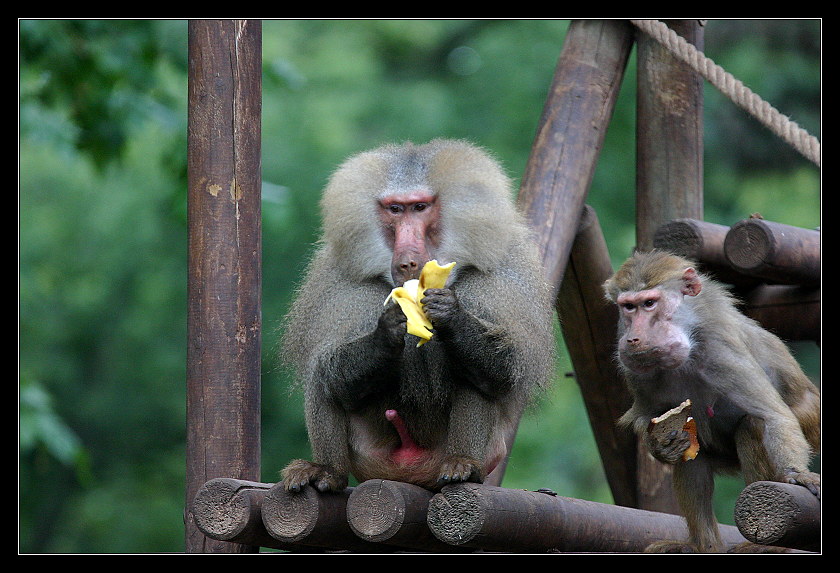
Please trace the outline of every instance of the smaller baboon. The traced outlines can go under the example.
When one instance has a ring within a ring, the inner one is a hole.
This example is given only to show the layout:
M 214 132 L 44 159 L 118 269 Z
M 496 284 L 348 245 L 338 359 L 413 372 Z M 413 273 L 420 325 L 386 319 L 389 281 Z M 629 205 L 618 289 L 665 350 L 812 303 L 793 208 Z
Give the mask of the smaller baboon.
M 690 549 L 703 552 L 723 551 L 712 503 L 715 472 L 740 469 L 747 483 L 764 480 L 801 484 L 819 496 L 821 476 L 808 470 L 812 448 L 818 451 L 820 438 L 820 395 L 782 341 L 737 310 L 729 293 L 721 285 L 696 271 L 694 263 L 662 251 L 635 253 L 604 285 L 607 298 L 619 306 L 618 354 L 634 403 L 619 421 L 645 438 L 654 458 L 673 465 L 674 492 L 686 518 L 690 534 Z M 658 438 L 648 431 L 651 420 L 687 400 L 691 401 L 700 448 L 696 458 L 683 462 L 682 455 L 691 443 L 688 432 L 677 430 Z M 665 542 L 650 548 L 659 551 L 683 550 L 684 542 Z

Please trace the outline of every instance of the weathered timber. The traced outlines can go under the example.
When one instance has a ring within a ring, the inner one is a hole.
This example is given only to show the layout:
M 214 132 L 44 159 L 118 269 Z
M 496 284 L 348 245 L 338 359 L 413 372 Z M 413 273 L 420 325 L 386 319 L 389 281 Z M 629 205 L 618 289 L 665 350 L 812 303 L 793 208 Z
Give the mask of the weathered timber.
M 727 226 L 690 218 L 680 218 L 663 223 L 656 229 L 653 239 L 653 246 L 712 266 L 728 266 L 723 251 L 723 243 L 729 230 Z
M 560 287 L 577 226 L 596 166 L 598 157 L 616 102 L 634 37 L 632 27 L 627 21 L 611 20 L 573 20 L 569 27 L 537 130 L 518 196 L 518 203 L 535 235 L 546 274 L 555 296 Z M 484 481 L 489 484 L 500 485 L 507 465 L 508 455 Z M 510 449 L 515 438 L 515 430 L 506 438 Z
M 749 484 L 742 492 L 736 502 L 734 513 L 735 522 L 741 533 L 750 541 L 765 545 L 772 545 L 814 551 L 819 551 L 821 546 L 821 501 L 805 487 L 792 484 L 764 481 Z
M 557 309 L 565 341 L 574 369 L 575 378 L 580 388 L 607 478 L 615 503 L 622 506 L 637 507 L 636 462 L 636 437 L 628 430 L 619 429 L 615 421 L 632 405 L 632 400 L 614 359 L 618 316 L 617 307 L 604 297 L 602 285 L 611 275 L 613 271 L 606 243 L 595 211 L 586 204 L 578 229 L 557 301 Z
M 688 534 L 684 518 L 675 515 L 569 498 L 541 492 L 500 488 L 479 484 L 465 483 L 447 486 L 432 498 L 428 512 L 429 527 L 438 538 L 451 544 L 491 551 L 522 552 L 641 552 L 653 541 L 665 539 L 686 539 Z M 720 530 L 727 547 L 746 541 L 735 527 L 723 525 Z
M 569 27 L 523 177 L 518 200 L 536 236 L 547 276 L 556 294 L 560 287 L 584 203 L 618 94 L 633 41 L 633 28 L 624 20 L 574 20 Z
M 353 489 L 347 502 L 347 516 L 351 529 L 363 540 L 417 551 L 434 552 L 454 552 L 460 549 L 435 538 L 427 524 L 428 505 L 434 493 L 416 485 L 388 480 L 375 479 L 363 482 Z
M 690 259 L 698 263 L 702 271 L 723 282 L 734 285 L 739 288 L 751 288 L 760 282 L 758 279 L 744 275 L 731 268 L 724 253 L 724 241 L 731 227 L 689 218 L 681 218 L 666 222 L 658 227 L 653 238 L 653 246 Z
M 212 539 L 246 545 L 282 549 L 294 549 L 294 545 L 283 543 L 269 535 L 262 520 L 261 507 L 265 496 L 273 484 L 226 478 L 215 478 L 207 482 L 198 490 L 192 505 L 192 511 L 197 526 L 202 533 Z
M 821 344 L 821 287 L 814 287 L 783 285 L 760 285 L 743 296 L 743 312 L 760 323 L 765 328 L 787 341 L 808 340 Z
M 265 495 L 262 505 L 262 519 L 268 534 L 282 543 L 338 550 L 365 552 L 378 552 L 382 550 L 381 546 L 361 540 L 351 529 L 347 519 L 347 501 L 354 488 L 349 488 L 337 493 L 321 493 L 312 487 L 305 487 L 298 493 L 287 492 L 282 483 L 276 483 Z
M 655 230 L 665 222 L 680 218 L 703 220 L 703 78 L 651 37 L 641 32 L 637 35 L 637 178 L 636 183 L 637 247 L 643 250 L 652 248 Z M 703 29 L 697 20 L 667 20 L 666 24 L 690 43 L 703 50 Z
M 188 207 L 188 276 L 187 417 L 185 531 L 186 552 L 245 552 L 257 549 L 208 539 L 196 527 L 190 508 L 198 488 L 214 477 L 231 477 L 258 480 L 260 456 L 261 258 L 261 163 L 260 154 L 261 98 L 261 22 L 242 20 L 194 20 L 189 22 Z
M 820 239 L 820 231 L 800 228 L 756 218 L 751 218 L 739 222 L 732 226 L 726 237 L 724 244 L 724 253 L 730 265 L 739 272 L 764 279 L 771 283 L 813 286 L 819 285 L 821 276 Z

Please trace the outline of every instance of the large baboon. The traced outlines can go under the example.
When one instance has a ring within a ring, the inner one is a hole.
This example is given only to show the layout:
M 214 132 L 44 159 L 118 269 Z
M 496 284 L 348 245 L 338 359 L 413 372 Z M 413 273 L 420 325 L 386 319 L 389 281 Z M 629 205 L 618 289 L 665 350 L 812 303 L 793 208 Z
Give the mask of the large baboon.
M 436 140 L 424 145 L 389 145 L 350 157 L 333 175 L 322 196 L 323 236 L 285 323 L 283 355 L 293 367 L 305 391 L 305 412 L 313 459 L 292 461 L 284 471 L 284 484 L 292 492 L 309 483 L 323 491 L 344 489 L 350 472 L 360 481 L 375 477 L 408 482 L 434 489 L 453 481 L 481 481 L 503 460 L 522 411 L 534 392 L 552 376 L 554 364 L 553 310 L 543 272 L 528 230 L 512 202 L 510 182 L 497 163 L 479 148 L 461 141 Z M 433 338 L 418 347 L 418 338 L 406 333 L 406 318 L 398 305 L 387 300 L 392 289 L 418 277 L 425 263 L 435 258 L 440 264 L 456 262 L 445 288 L 427 290 L 422 302 L 433 327 Z

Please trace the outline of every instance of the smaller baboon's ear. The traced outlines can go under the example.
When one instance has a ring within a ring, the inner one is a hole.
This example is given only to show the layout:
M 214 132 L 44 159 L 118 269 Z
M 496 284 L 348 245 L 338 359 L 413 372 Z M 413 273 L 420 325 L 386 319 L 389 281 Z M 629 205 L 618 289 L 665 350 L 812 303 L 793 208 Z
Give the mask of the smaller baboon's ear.
M 695 296 L 701 292 L 702 286 L 700 278 L 694 268 L 689 267 L 684 270 L 682 279 L 683 285 L 681 291 L 684 295 Z

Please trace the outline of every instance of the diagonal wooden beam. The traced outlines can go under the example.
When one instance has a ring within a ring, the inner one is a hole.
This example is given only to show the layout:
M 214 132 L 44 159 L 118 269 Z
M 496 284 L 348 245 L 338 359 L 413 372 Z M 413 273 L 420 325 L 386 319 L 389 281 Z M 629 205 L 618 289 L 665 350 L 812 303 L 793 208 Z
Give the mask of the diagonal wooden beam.
M 620 20 L 575 20 L 570 25 L 538 128 L 520 189 L 518 201 L 536 235 L 548 279 L 558 293 L 580 217 L 610 120 L 612 116 L 634 37 L 633 28 L 628 22 Z

